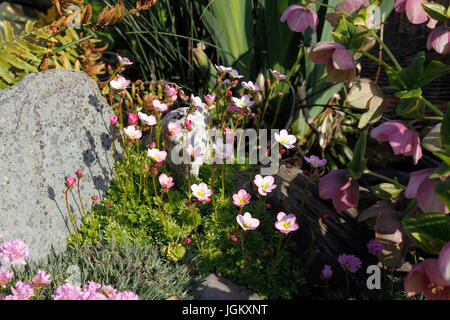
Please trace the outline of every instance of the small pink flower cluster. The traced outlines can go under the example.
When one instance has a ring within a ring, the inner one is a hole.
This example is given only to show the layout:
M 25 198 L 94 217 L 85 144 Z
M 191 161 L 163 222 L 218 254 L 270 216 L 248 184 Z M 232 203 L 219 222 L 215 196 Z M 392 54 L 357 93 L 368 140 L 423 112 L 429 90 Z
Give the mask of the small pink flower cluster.
M 109 285 L 108 286 L 102 285 L 93 281 L 89 281 L 81 290 L 81 288 L 70 283 L 65 284 L 57 288 L 54 292 L 52 298 L 55 300 L 139 300 L 138 295 L 131 291 L 119 292 L 116 289 Z

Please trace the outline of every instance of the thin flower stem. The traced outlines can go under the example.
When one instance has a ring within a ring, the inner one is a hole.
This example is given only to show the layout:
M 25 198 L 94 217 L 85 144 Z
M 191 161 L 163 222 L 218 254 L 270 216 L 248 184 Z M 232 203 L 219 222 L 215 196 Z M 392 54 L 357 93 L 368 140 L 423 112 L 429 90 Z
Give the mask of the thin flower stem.
M 162 222 L 164 228 L 168 231 L 168 227 L 166 219 L 161 207 L 160 199 L 158 199 L 158 195 L 156 186 L 155 177 L 155 173 L 152 173 L 152 177 L 154 189 L 155 195 L 159 210 L 161 222 Z
M 270 89 L 269 92 L 264 108 L 263 113 L 258 125 L 258 129 L 262 126 L 266 112 L 268 106 L 271 99 L 272 93 L 276 85 L 272 84 Z
M 261 195 L 260 196 L 258 192 L 258 200 L 257 213 L 257 217 L 259 220 L 260 216 L 261 206 L 263 201 Z
M 218 219 L 217 210 L 215 202 L 214 182 L 214 181 L 216 165 L 216 162 L 213 163 L 213 164 L 211 180 L 212 199 L 214 210 L 214 212 L 216 220 Z
M 86 215 L 84 207 L 81 196 L 80 191 L 80 187 L 79 185 L 81 178 L 78 178 L 77 185 L 77 190 L 78 196 L 82 210 L 83 214 L 83 216 L 86 220 Z
M 442 117 L 444 116 L 444 113 L 440 110 L 433 104 L 428 100 L 423 97 L 421 97 L 427 107 L 429 107 L 437 116 Z
M 196 219 L 195 218 L 196 212 L 196 208 L 197 202 L 195 202 L 195 203 L 192 210 L 193 220 L 193 224 L 195 233 L 197 233 Z
M 224 164 L 222 163 L 221 175 L 222 181 L 222 201 L 224 201 L 224 193 L 225 189 L 224 184 Z
M 380 174 L 374 172 L 370 170 L 367 169 L 362 173 L 367 174 L 368 174 L 376 177 L 391 183 L 398 187 L 405 189 L 406 187 L 401 184 L 397 181 L 389 178 Z
M 191 199 L 192 194 L 191 187 L 191 164 L 189 161 L 188 166 L 188 188 L 189 202 Z
M 65 192 L 65 197 L 67 212 L 68 210 L 69 220 L 70 220 L 76 236 L 78 239 L 78 232 L 75 226 L 74 221 L 74 217 L 70 211 L 68 203 L 68 196 L 67 194 L 69 190 L 68 188 Z
M 243 259 L 244 263 L 244 267 L 245 267 L 246 259 L 246 255 L 244 247 L 244 230 L 241 230 L 241 246 L 243 254 L 244 260 Z
M 402 68 L 391 51 L 390 50 L 386 45 L 378 36 L 373 30 L 374 29 L 370 29 L 370 31 L 369 31 L 371 34 L 380 45 L 381 45 L 388 55 L 398 71 L 401 71 L 402 69 Z
M 113 149 L 114 163 L 117 161 L 116 151 L 115 142 L 115 128 L 113 125 L 112 134 L 112 145 Z
M 273 272 L 275 272 L 278 264 L 279 255 L 281 247 L 282 242 L 282 238 L 283 240 L 281 233 L 279 236 L 279 242 L 276 256 L 275 263 L 273 270 Z
M 374 61 L 379 63 L 379 64 L 384 66 L 386 69 L 391 70 L 392 68 L 392 67 L 382 60 L 365 51 L 358 51 L 362 54 Z
M 125 186 L 125 191 L 124 200 L 123 204 L 122 211 L 125 212 L 126 202 L 127 202 L 128 188 L 128 173 L 126 167 L 125 170 L 126 177 Z

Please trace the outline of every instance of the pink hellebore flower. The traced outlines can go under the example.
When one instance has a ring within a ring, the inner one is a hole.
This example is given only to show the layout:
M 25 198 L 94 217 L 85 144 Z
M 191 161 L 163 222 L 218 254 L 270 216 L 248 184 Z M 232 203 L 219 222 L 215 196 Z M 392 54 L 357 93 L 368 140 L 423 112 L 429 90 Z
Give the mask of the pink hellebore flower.
M 77 181 L 76 178 L 72 177 L 73 176 L 68 176 L 65 181 L 67 186 L 71 186 L 75 185 L 76 181 Z
M 256 85 L 251 81 L 247 82 L 249 83 L 243 81 L 241 84 L 243 88 L 244 88 L 251 91 L 261 91 L 261 90 L 260 86 Z
M 21 240 L 6 240 L 0 247 L 0 259 L 5 263 L 10 263 L 13 265 L 26 265 L 25 259 L 29 257 L 29 250 L 26 244 Z
M 111 80 L 110 82 L 110 86 L 115 89 L 118 90 L 122 90 L 126 88 L 131 82 L 132 81 L 128 80 L 121 76 L 120 76 L 116 79 L 118 80 Z
M 194 184 L 191 186 L 191 190 L 194 196 L 200 201 L 209 201 L 209 198 L 212 194 L 212 192 L 205 183 L 200 183 L 199 185 L 195 184 Z
M 164 173 L 159 176 L 159 181 L 162 187 L 166 188 L 164 189 L 168 189 L 170 188 L 174 185 L 173 180 L 173 178 L 168 176 Z
M 393 149 L 395 155 L 403 154 L 408 156 L 411 155 L 413 159 L 414 164 L 417 164 L 418 160 L 422 157 L 422 151 L 421 146 L 420 139 L 416 131 L 410 129 L 400 122 L 396 121 L 388 121 L 383 123 L 379 126 L 371 130 L 371 137 L 376 139 L 381 142 L 388 141 Z
M 42 287 L 48 285 L 52 282 L 52 278 L 50 274 L 46 273 L 46 271 L 40 269 L 39 271 L 38 269 L 36 276 L 32 279 L 32 283 L 37 287 Z
M 138 120 L 138 116 L 134 113 L 130 113 L 128 116 L 128 122 L 131 126 L 132 125 L 136 124 Z
M 357 206 L 359 198 L 359 184 L 350 174 L 348 170 L 339 169 L 331 171 L 320 179 L 319 184 L 319 194 L 322 199 L 332 199 L 333 207 L 338 211 L 342 211 Z
M 241 227 L 244 231 L 253 230 L 257 228 L 259 226 L 260 222 L 258 219 L 254 218 L 252 218 L 251 214 L 248 212 L 247 212 L 242 216 L 243 215 L 238 215 L 236 218 L 237 222 Z
M 304 156 L 304 158 L 312 167 L 317 168 L 324 166 L 327 164 L 327 160 L 325 159 L 321 159 L 317 156 L 313 155 L 311 155 L 311 157 Z
M 340 44 L 327 41 L 322 42 L 318 42 L 310 49 L 309 60 L 317 64 L 327 63 L 327 70 L 328 76 L 326 81 L 331 82 L 349 81 L 353 79 L 355 75 L 355 62 L 353 57 L 345 47 Z
M 280 134 L 276 133 L 274 134 L 275 140 L 279 142 L 281 144 L 286 148 L 288 149 L 292 149 L 295 147 L 294 144 L 297 140 L 297 138 L 293 135 L 289 135 L 287 130 L 284 129 L 280 131 Z
M 274 180 L 273 176 L 267 176 L 263 178 L 261 175 L 256 175 L 254 181 L 255 185 L 258 187 L 258 191 L 260 195 L 265 196 L 278 186 L 274 184 Z
M 140 112 L 138 112 L 138 116 L 141 121 L 147 125 L 150 126 L 156 125 L 157 122 L 155 117 L 152 115 L 150 115 L 150 116 L 144 113 Z
M 295 231 L 299 228 L 299 226 L 296 222 L 296 216 L 292 214 L 287 215 L 283 212 L 279 212 L 277 216 L 277 222 L 275 222 L 275 228 L 279 230 L 280 232 L 286 234 Z
M 423 293 L 426 298 L 430 300 L 450 300 L 450 241 L 441 249 L 438 259 L 426 259 L 417 265 L 409 272 L 404 281 L 404 288 L 407 296 L 412 296 Z
M 177 123 L 173 122 L 170 122 L 168 125 L 168 130 L 170 133 L 172 137 L 173 137 L 180 133 L 181 131 L 181 125 Z
M 239 207 L 242 207 L 248 204 L 249 204 L 251 196 L 250 194 L 245 191 L 247 190 L 242 189 L 237 193 L 232 196 L 233 200 L 233 204 L 234 204 Z
M 132 140 L 140 139 L 142 136 L 142 131 L 136 129 L 134 125 L 131 125 L 124 129 L 124 133 Z
M 276 70 L 269 69 L 270 73 L 276 78 L 278 79 L 282 79 L 282 80 L 287 78 L 287 76 L 286 75 L 282 75 L 281 73 Z
M 345 271 L 353 273 L 357 272 L 360 267 L 361 267 L 361 263 L 360 259 L 353 255 L 342 254 L 338 256 L 338 261 L 343 269 Z
M 436 28 L 431 31 L 428 36 L 427 43 L 427 47 L 429 51 L 432 48 L 437 52 L 441 54 L 449 54 L 450 52 L 450 27 L 448 27 L 444 24 Z
M 10 281 L 10 280 L 14 278 L 14 273 L 5 267 L 3 265 L 0 269 L 0 287 L 7 285 Z
M 255 102 L 250 100 L 250 97 L 247 95 L 243 95 L 240 99 L 238 98 L 232 97 L 232 99 L 235 105 L 240 109 L 253 106 Z
M 434 171 L 434 169 L 425 169 L 413 172 L 410 175 L 410 179 L 406 189 L 405 194 L 406 198 L 416 198 L 418 206 L 425 212 L 435 212 L 449 214 L 449 208 L 447 208 L 443 202 L 435 192 L 434 187 L 435 183 L 439 181 L 439 179 L 429 179 L 429 177 Z
M 364 7 L 366 7 L 370 5 L 369 0 L 345 0 L 337 5 L 336 8 L 349 14 L 353 14 L 353 13 L 358 11 Z
M 192 94 L 191 93 L 190 99 L 192 104 L 197 108 L 204 108 L 206 105 L 202 100 L 201 98 Z
M 147 150 L 148 157 L 152 159 L 154 161 L 158 163 L 162 162 L 166 159 L 167 155 L 167 152 L 158 150 L 159 149 L 153 148 Z
M 309 27 L 313 30 L 315 30 L 318 24 L 319 20 L 316 12 L 309 7 L 304 5 L 297 4 L 293 4 L 286 9 L 280 19 L 281 23 L 287 21 L 290 30 L 297 32 L 302 32 Z
M 114 114 L 110 116 L 109 120 L 111 125 L 114 126 L 116 125 L 118 121 L 118 117 Z
M 406 14 L 409 21 L 414 24 L 420 24 L 426 22 L 430 20 L 427 26 L 433 28 L 437 21 L 431 18 L 427 15 L 423 9 L 422 4 L 428 1 L 424 0 L 395 0 L 395 11 L 400 13 L 406 11 Z
M 131 65 L 134 63 L 129 60 L 129 59 L 125 57 L 121 57 L 120 55 L 116 53 L 116 56 L 121 65 Z

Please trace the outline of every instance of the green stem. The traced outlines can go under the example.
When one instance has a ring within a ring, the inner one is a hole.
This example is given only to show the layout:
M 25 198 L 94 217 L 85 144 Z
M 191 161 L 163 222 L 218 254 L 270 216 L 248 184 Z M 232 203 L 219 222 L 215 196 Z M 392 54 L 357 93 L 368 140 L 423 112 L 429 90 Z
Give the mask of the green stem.
M 224 193 L 225 189 L 224 184 L 224 166 L 226 165 L 222 164 L 221 174 L 222 182 L 222 201 L 224 201 Z
M 80 187 L 79 185 L 81 178 L 78 178 L 77 185 L 77 190 L 78 196 L 82 210 L 83 214 L 83 216 L 86 220 L 86 215 L 84 207 L 81 196 L 80 191 Z
M 70 220 L 76 236 L 78 239 L 78 233 L 74 223 L 74 216 L 71 214 L 68 203 L 68 196 L 67 194 L 69 189 L 68 188 L 65 192 L 65 197 L 67 212 L 68 210 L 69 220 Z
M 216 166 L 216 162 L 213 163 L 213 164 L 211 180 L 212 199 L 214 210 L 214 212 L 216 220 L 218 219 L 217 212 L 217 210 L 215 202 L 214 182 L 215 172 Z
M 278 264 L 279 255 L 281 247 L 282 239 L 283 239 L 281 234 L 278 236 L 280 236 L 277 252 L 275 262 L 274 269 L 273 267 L 273 272 L 275 272 Z
M 383 65 L 386 69 L 391 70 L 392 68 L 392 67 L 382 60 L 365 51 L 359 51 L 359 52 L 372 60 L 377 62 L 381 65 Z
M 244 263 L 244 267 L 245 267 L 246 259 L 246 255 L 244 247 L 244 230 L 241 230 L 241 246 L 243 254 L 244 260 L 243 259 Z
M 437 116 L 442 117 L 444 116 L 444 113 L 440 110 L 433 104 L 429 101 L 423 97 L 421 97 L 424 102 L 428 108 L 429 107 Z
M 382 47 L 388 55 L 394 64 L 398 71 L 401 71 L 402 69 L 402 68 L 391 51 L 390 50 L 386 45 L 371 28 L 369 32 L 371 33 L 371 34 Z
M 311 169 L 308 176 L 307 183 L 306 183 L 303 196 L 299 211 L 298 218 L 302 215 L 304 206 L 306 199 L 307 194 L 309 185 L 311 181 L 313 174 L 313 170 L 311 167 Z
M 367 169 L 362 173 L 366 174 L 371 175 L 386 181 L 391 183 L 395 185 L 397 187 L 405 189 L 406 187 L 401 184 L 397 181 L 389 178 L 380 174 L 374 172 L 370 170 Z

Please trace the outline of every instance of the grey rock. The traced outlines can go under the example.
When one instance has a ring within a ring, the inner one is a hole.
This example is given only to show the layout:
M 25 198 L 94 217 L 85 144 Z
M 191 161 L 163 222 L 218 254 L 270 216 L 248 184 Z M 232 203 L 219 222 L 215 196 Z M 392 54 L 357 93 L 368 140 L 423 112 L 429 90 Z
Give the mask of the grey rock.
M 247 288 L 236 284 L 230 280 L 219 275 L 213 273 L 200 280 L 200 284 L 197 288 L 194 298 L 196 300 L 261 300 L 258 295 Z
M 167 135 L 168 131 L 168 123 L 173 122 L 179 124 L 183 127 L 186 119 L 186 115 L 189 108 L 187 107 L 182 107 L 169 112 L 162 119 L 163 137 L 166 137 L 166 150 L 168 154 L 167 159 L 167 163 L 172 170 L 181 170 L 183 176 L 187 177 L 188 167 L 188 158 L 183 159 L 183 152 L 190 143 L 195 147 L 200 146 L 203 154 L 203 156 L 196 158 L 194 162 L 191 163 L 191 175 L 198 176 L 201 165 L 207 160 L 211 153 L 211 148 L 208 139 L 208 120 L 211 124 L 211 121 L 208 117 L 205 110 L 200 108 L 193 112 L 189 113 L 187 119 L 192 121 L 192 130 L 188 134 L 182 133 L 169 138 Z
M 101 94 L 95 81 L 83 72 L 65 69 L 58 69 L 28 75 L 13 87 L 0 91 L 0 232 L 5 233 L 5 239 L 22 239 L 30 248 L 30 256 L 33 260 L 44 257 L 53 250 L 57 251 L 64 248 L 67 237 L 73 232 L 66 209 L 65 197 L 62 192 L 65 188 L 64 181 L 68 175 L 74 176 L 77 169 L 81 169 L 84 175 L 80 182 L 81 195 L 85 209 L 90 208 L 91 195 L 98 195 L 100 199 L 107 189 L 113 173 L 113 158 L 111 144 L 111 131 L 108 118 L 113 113 Z M 76 188 L 69 193 L 69 206 L 77 218 L 77 225 L 80 224 L 82 214 L 77 195 Z

